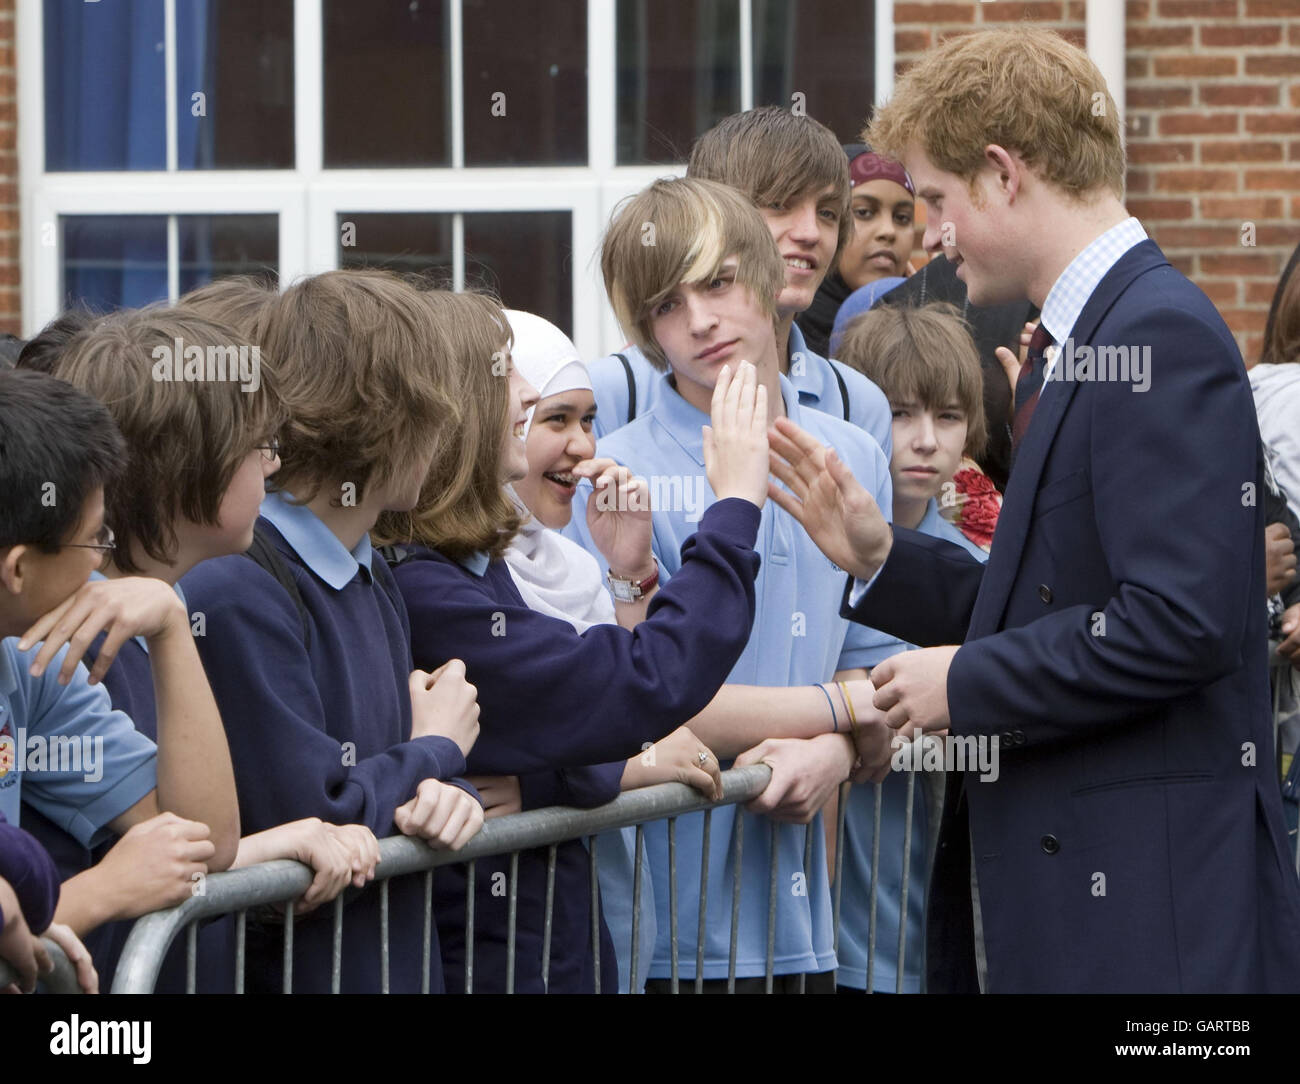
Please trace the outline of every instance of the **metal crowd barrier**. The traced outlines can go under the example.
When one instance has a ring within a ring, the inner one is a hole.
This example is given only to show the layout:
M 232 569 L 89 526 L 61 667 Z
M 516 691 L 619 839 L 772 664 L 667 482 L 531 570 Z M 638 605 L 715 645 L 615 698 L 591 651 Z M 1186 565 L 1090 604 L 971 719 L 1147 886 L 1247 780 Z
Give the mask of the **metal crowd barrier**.
M 42 942 L 50 957 L 53 964 L 53 972 L 39 976 L 38 991 L 56 994 L 82 994 L 78 981 L 75 967 L 69 960 L 60 946 L 47 938 L 42 938 Z M 5 960 L 0 960 L 0 990 L 18 981 L 18 975 Z
M 380 951 L 381 992 L 388 992 L 387 900 L 390 878 L 424 874 L 424 955 L 426 988 L 432 929 L 433 871 L 440 866 L 463 864 L 467 867 L 465 989 L 473 992 L 473 964 L 475 861 L 484 857 L 509 856 L 506 992 L 514 990 L 514 943 L 519 851 L 549 847 L 542 969 L 548 976 L 556 851 L 558 843 L 592 837 L 607 830 L 637 825 L 632 910 L 631 977 L 637 977 L 642 827 L 648 821 L 668 820 L 673 992 L 677 991 L 676 818 L 703 810 L 703 853 L 707 855 L 712 807 L 747 802 L 762 792 L 772 774 L 765 764 L 723 772 L 724 796 L 715 804 L 684 784 L 670 783 L 626 792 L 607 805 L 587 810 L 551 807 L 489 820 L 462 851 L 433 850 L 421 841 L 399 836 L 380 840 L 381 860 L 367 892 L 381 892 L 381 928 L 386 932 Z M 295 861 L 281 860 L 207 877 L 204 892 L 175 907 L 143 916 L 133 926 L 117 968 L 112 993 L 152 993 L 164 958 L 176 937 L 186 935 L 186 992 L 195 992 L 198 921 L 214 916 L 235 914 L 235 993 L 244 993 L 246 920 L 250 909 L 276 904 L 285 905 L 284 993 L 292 992 L 293 901 L 304 893 L 313 879 L 309 867 Z M 908 827 L 905 842 L 898 956 L 899 993 L 906 951 L 907 864 L 911 843 L 911 817 L 916 788 L 914 772 L 907 790 Z M 844 825 L 849 783 L 840 792 L 836 859 L 832 891 L 835 938 L 838 947 Z M 343 896 L 333 902 L 332 990 L 340 987 Z M 770 884 L 766 984 L 772 990 L 776 885 L 775 867 Z M 740 895 L 733 881 L 729 990 L 734 988 Z M 699 908 L 696 974 L 700 976 L 708 883 L 704 883 Z M 876 892 L 873 886 L 870 903 L 868 988 L 875 956 Z M 875 841 L 872 860 L 874 887 L 879 859 L 881 792 L 876 784 Z M 590 847 L 592 914 L 598 915 L 597 852 Z M 743 845 L 741 817 L 733 829 L 735 870 L 739 872 Z M 804 853 L 805 873 L 809 864 L 815 827 L 808 825 Z M 593 948 L 599 953 L 599 921 L 593 921 Z

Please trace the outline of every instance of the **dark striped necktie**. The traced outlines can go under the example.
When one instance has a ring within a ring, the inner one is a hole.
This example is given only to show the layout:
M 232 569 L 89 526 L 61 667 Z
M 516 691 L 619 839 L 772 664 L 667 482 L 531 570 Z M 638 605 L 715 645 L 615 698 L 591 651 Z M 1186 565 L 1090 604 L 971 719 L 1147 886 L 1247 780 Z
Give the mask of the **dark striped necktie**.
M 1014 456 L 1028 428 L 1042 389 L 1046 360 L 1046 348 L 1054 342 L 1051 335 L 1040 323 L 1033 333 L 1016 383 L 1014 399 L 1015 406 L 1012 427 L 1012 456 Z

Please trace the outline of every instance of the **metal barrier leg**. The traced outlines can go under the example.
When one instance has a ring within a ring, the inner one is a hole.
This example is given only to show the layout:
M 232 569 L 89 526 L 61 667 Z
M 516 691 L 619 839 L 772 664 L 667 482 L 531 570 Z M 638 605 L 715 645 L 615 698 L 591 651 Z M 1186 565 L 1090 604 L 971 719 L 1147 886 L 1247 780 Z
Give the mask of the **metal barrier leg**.
M 679 944 L 677 890 L 677 817 L 668 819 L 669 869 L 670 951 L 670 992 L 676 995 L 679 991 Z
M 467 863 L 466 892 L 466 923 L 464 939 L 465 992 L 470 995 L 473 991 L 473 975 L 476 867 L 476 862 L 472 860 Z
M 740 903 L 740 887 L 742 868 L 743 828 L 743 815 L 737 809 L 733 835 L 735 848 L 733 870 L 731 927 L 727 982 L 729 995 L 735 993 L 735 973 L 737 952 Z
M 880 838 L 882 817 L 883 783 L 874 783 L 874 802 L 871 877 L 869 900 L 869 917 L 868 954 L 865 986 L 867 994 L 874 993 L 874 964 L 876 936 Z
M 915 800 L 916 770 L 909 770 L 907 778 L 907 787 L 905 803 L 905 817 L 900 899 L 897 966 L 896 981 L 896 993 L 900 994 L 904 993 L 904 973 L 906 954 L 906 936 L 908 924 L 908 893 L 910 870 L 910 851 L 912 843 L 914 802 Z
M 433 922 L 432 918 L 433 906 L 433 870 L 428 870 L 425 875 L 424 884 L 424 907 L 423 920 L 421 993 L 426 994 L 430 993 L 430 982 L 429 977 L 431 958 Z
M 284 945 L 282 965 L 283 971 L 283 993 L 288 994 L 292 993 L 292 976 L 294 917 L 295 910 L 294 903 L 291 899 L 286 905 L 284 931 Z
M 513 994 L 515 985 L 517 907 L 518 887 L 518 869 L 519 851 L 510 854 L 509 875 L 507 930 L 506 993 Z
M 552 844 L 548 849 L 548 858 L 542 958 L 543 986 L 545 990 L 549 990 L 550 953 L 552 936 L 554 895 L 557 855 L 557 845 Z
M 777 899 L 777 849 L 778 845 L 777 826 L 775 822 L 769 822 L 770 841 L 769 856 L 769 888 L 767 942 L 765 964 L 765 993 L 771 994 L 773 990 L 774 955 Z
M 811 883 L 810 871 L 813 842 L 813 838 L 815 819 L 806 826 L 805 839 L 802 863 L 802 868 L 806 884 Z M 799 976 L 798 992 L 803 995 L 806 991 L 806 983 L 807 977 L 806 973 L 801 972 Z
M 380 884 L 380 932 L 381 993 L 386 994 L 390 993 L 390 972 L 389 949 L 390 945 L 389 926 L 390 911 L 389 906 L 389 879 L 385 878 Z
M 234 988 L 236 994 L 243 994 L 245 990 L 246 964 L 246 926 L 247 910 L 241 910 L 237 913 L 236 924 L 235 965 L 235 981 Z
M 186 994 L 194 994 L 196 989 L 197 926 L 197 922 L 191 922 L 186 928 Z
M 590 908 L 594 993 L 601 994 L 600 959 L 600 937 L 601 917 L 600 910 L 597 851 L 598 837 L 590 836 L 588 842 L 590 889 L 591 894 Z
M 701 865 L 700 878 L 700 898 L 698 919 L 695 981 L 695 990 L 697 994 L 702 992 L 706 934 L 707 904 L 711 823 L 712 810 L 705 810 L 702 831 Z
M 639 943 L 642 876 L 642 856 L 643 826 L 638 824 L 635 831 L 634 852 L 634 872 L 631 935 L 629 985 L 627 993 L 631 994 L 635 992 L 639 961 Z
M 331 969 L 331 992 L 338 995 L 341 990 L 341 968 L 343 925 L 343 898 L 341 894 L 334 899 L 333 910 L 332 952 Z

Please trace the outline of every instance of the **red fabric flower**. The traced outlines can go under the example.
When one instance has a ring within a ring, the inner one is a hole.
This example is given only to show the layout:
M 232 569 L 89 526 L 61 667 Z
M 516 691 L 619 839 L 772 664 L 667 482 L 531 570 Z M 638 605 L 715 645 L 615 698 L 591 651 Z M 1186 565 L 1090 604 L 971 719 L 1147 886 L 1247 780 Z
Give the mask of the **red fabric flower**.
M 945 487 L 946 492 L 939 502 L 941 513 L 968 538 L 986 552 L 990 549 L 1003 498 L 991 480 L 972 459 L 963 459 L 961 466 L 954 475 L 952 488 Z

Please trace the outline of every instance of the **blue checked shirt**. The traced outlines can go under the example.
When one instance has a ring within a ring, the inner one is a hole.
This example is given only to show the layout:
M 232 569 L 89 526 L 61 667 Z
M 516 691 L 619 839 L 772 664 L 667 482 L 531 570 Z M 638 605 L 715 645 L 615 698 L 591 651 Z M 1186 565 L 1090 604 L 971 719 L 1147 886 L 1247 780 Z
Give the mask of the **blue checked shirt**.
M 1042 306 L 1041 324 L 1052 336 L 1053 344 L 1049 349 L 1044 375 L 1043 394 L 1049 384 L 1063 343 L 1072 331 L 1086 303 L 1104 277 L 1128 250 L 1147 239 L 1147 234 L 1136 217 L 1130 217 L 1098 236 L 1072 260 L 1053 285 Z

